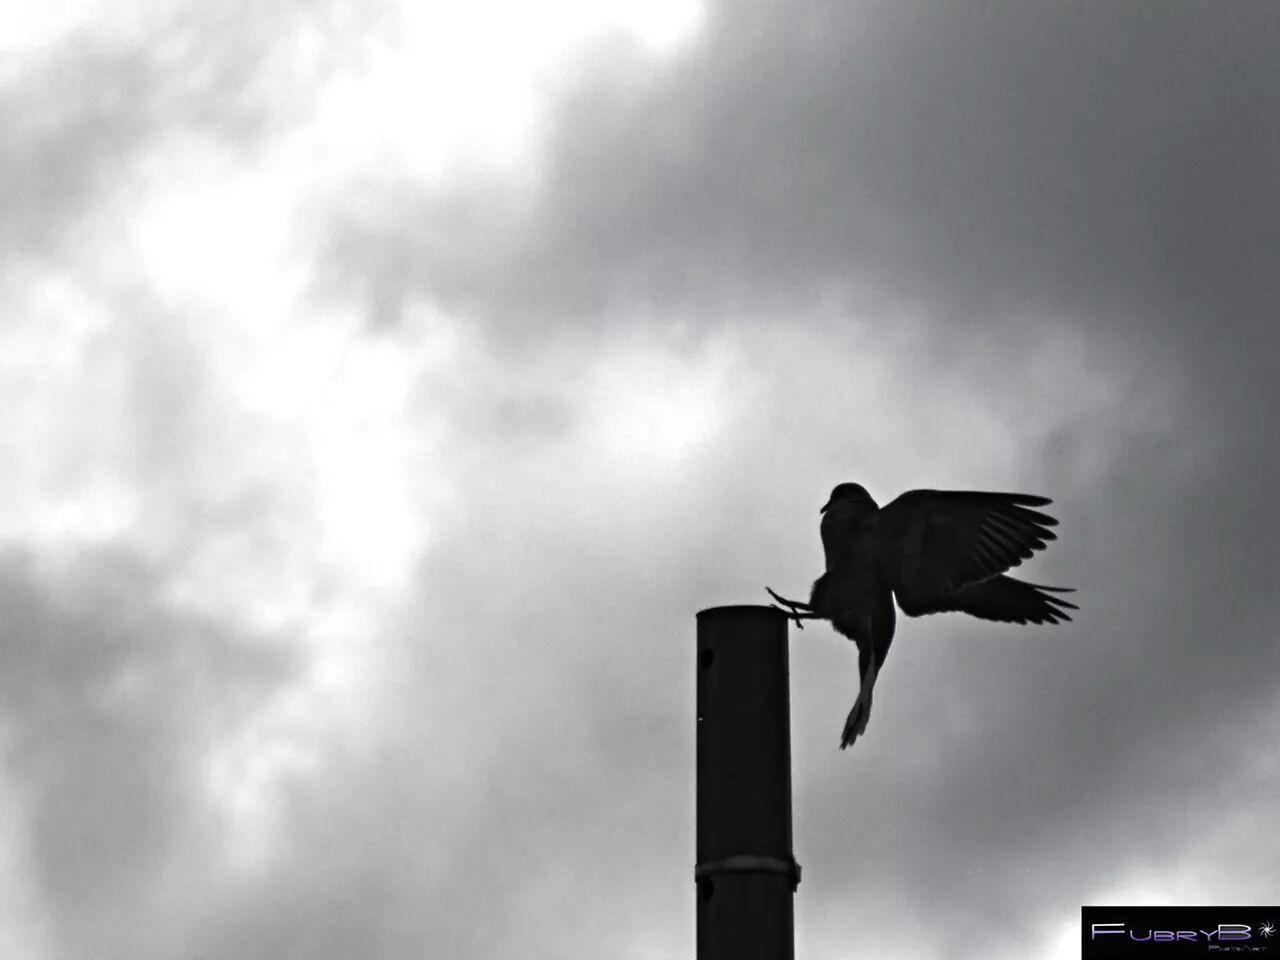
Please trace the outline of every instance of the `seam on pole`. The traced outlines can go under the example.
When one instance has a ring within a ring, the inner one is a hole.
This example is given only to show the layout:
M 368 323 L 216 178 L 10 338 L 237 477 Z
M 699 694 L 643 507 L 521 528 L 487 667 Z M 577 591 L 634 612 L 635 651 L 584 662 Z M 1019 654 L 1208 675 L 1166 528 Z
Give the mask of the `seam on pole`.
M 695 882 L 720 873 L 748 872 L 777 874 L 790 878 L 793 892 L 801 880 L 801 865 L 793 859 L 784 859 L 770 856 L 742 854 L 706 862 L 695 866 Z

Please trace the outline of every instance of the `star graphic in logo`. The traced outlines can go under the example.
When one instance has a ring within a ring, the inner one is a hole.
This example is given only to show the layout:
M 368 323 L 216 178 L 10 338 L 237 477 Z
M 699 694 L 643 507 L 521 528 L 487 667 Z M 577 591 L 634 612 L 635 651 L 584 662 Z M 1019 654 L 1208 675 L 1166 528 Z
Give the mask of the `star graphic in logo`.
M 1263 936 L 1269 938 L 1274 936 L 1276 932 L 1276 925 L 1271 921 L 1265 921 L 1259 928 L 1259 933 Z

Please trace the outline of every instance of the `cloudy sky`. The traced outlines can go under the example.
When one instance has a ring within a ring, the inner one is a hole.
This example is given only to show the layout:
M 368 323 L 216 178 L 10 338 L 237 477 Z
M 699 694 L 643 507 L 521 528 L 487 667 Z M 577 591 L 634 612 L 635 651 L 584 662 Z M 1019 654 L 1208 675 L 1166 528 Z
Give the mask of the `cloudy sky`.
M 901 621 L 866 737 L 842 754 L 836 744 L 857 685 L 855 648 L 822 625 L 792 635 L 797 955 L 811 960 L 1074 957 L 1082 903 L 1276 903 L 1280 868 L 1263 824 L 1280 820 L 1280 524 L 1274 504 L 1280 291 L 1280 10 L 1267 2 L 929 3 L 666 0 L 149 2 L 11 0 L 0 12 L 0 956 L 17 960 L 315 960 L 524 957 L 649 959 L 693 956 L 693 638 L 697 609 L 805 592 L 821 563 L 816 511 L 835 482 L 858 480 L 883 502 L 914 486 L 1019 490 L 1053 496 L 1062 536 L 1025 575 L 1081 589 L 1075 624 L 1029 629 L 938 617 Z

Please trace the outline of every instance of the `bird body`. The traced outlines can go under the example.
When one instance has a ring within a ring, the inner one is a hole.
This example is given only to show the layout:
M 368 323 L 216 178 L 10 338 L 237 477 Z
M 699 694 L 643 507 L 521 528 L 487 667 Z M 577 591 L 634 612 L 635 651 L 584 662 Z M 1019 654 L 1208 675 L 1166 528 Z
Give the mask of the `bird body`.
M 820 531 L 827 569 L 814 583 L 808 604 L 785 601 L 794 616 L 830 620 L 835 630 L 854 641 L 859 650 L 860 690 L 842 733 L 841 748 L 849 746 L 866 729 L 875 682 L 894 636 L 896 622 L 895 605 L 910 617 L 942 612 L 962 612 L 993 621 L 1039 624 L 1071 620 L 1066 610 L 1076 606 L 1054 595 L 1069 590 L 1027 583 L 1004 574 L 1053 540 L 1056 519 L 1032 509 L 1052 502 L 1046 498 L 1023 494 L 958 491 L 915 490 L 905 493 L 881 509 L 861 484 L 845 483 L 836 486 L 823 510 Z

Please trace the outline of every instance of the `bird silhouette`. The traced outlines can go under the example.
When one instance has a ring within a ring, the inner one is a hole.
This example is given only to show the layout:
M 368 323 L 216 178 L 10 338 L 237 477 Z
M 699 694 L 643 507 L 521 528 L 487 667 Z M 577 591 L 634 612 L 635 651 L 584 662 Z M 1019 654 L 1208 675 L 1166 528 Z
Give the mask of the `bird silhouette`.
M 861 484 L 840 483 L 822 508 L 820 530 L 827 570 L 814 582 L 808 603 L 789 600 L 766 588 L 801 628 L 803 619 L 827 619 L 840 634 L 852 639 L 859 650 L 860 691 L 845 723 L 840 749 L 848 747 L 867 729 L 874 687 L 895 632 L 895 601 L 904 614 L 912 617 L 944 612 L 963 612 L 986 620 L 1024 624 L 1055 623 L 1072 619 L 1066 611 L 1077 606 L 1054 595 L 1073 590 L 1032 584 L 1004 574 L 1056 538 L 1050 528 L 1058 520 L 1030 508 L 1047 506 L 1052 500 L 1027 494 L 913 489 L 881 508 Z

